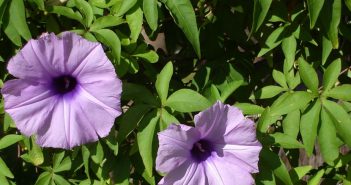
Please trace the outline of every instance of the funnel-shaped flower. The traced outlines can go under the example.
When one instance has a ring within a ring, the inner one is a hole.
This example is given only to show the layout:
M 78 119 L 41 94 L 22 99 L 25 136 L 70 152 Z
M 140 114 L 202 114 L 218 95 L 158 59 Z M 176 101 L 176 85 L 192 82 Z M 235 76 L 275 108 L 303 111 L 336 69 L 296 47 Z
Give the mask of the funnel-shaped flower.
M 121 114 L 120 102 L 121 90 L 121 82 L 117 77 L 113 66 L 105 54 L 100 44 L 95 42 L 91 42 L 73 33 L 65 32 L 59 37 L 53 34 L 45 34 L 37 40 L 30 40 L 22 49 L 18 54 L 11 58 L 8 64 L 8 72 L 19 79 L 10 80 L 5 83 L 2 92 L 5 103 L 5 111 L 8 112 L 13 119 L 17 127 L 23 134 L 28 136 L 36 134 L 38 144 L 45 147 L 63 148 L 68 149 L 81 144 L 98 140 L 99 137 L 103 137 L 107 135 L 113 125 L 115 118 Z
M 258 159 L 259 153 L 262 148 L 256 137 L 256 133 L 255 124 L 250 119 L 246 119 L 240 110 L 234 107 L 217 102 L 215 105 L 195 116 L 195 127 L 191 127 L 184 125 L 180 125 L 172 124 L 165 130 L 158 134 L 159 140 L 159 147 L 156 162 L 156 169 L 161 172 L 167 174 L 159 184 L 170 185 L 176 184 L 199 185 L 231 185 L 235 184 L 246 185 L 254 184 L 254 181 L 250 173 L 254 173 L 258 172 Z

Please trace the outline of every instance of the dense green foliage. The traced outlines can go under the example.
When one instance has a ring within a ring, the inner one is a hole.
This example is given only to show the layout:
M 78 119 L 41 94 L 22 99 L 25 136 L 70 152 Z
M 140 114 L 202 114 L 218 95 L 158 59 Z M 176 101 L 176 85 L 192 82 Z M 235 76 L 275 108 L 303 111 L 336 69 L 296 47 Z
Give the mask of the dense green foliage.
M 0 142 L 0 184 L 35 184 L 39 185 L 54 184 L 62 185 L 71 184 L 155 184 L 163 177 L 155 169 L 155 157 L 158 145 L 156 133 L 166 128 L 171 123 L 182 123 L 192 125 L 193 116 L 199 111 L 204 110 L 217 100 L 240 107 L 245 114 L 256 121 L 258 137 L 264 146 L 260 156 L 260 173 L 254 175 L 257 184 L 271 185 L 276 184 L 306 184 L 310 185 L 325 184 L 351 184 L 351 116 L 351 0 L 159 0 L 70 0 L 64 3 L 57 0 L 0 0 L 0 79 L 0 85 L 11 77 L 6 70 L 7 61 L 30 39 L 39 37 L 44 32 L 74 31 L 89 40 L 102 43 L 119 76 L 123 81 L 122 105 L 125 113 L 117 119 L 109 136 L 97 142 L 77 147 L 70 151 L 39 147 L 35 142 L 35 135 L 30 138 L 20 135 L 9 115 L 1 107 Z

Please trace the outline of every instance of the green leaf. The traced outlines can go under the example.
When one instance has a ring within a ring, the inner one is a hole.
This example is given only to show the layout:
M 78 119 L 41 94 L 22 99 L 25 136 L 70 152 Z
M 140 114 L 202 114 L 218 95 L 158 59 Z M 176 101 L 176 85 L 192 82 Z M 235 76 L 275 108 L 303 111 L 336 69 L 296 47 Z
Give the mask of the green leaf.
M 255 0 L 254 2 L 253 19 L 251 31 L 251 33 L 257 32 L 257 31 L 260 27 L 264 21 L 266 16 L 267 16 L 268 11 L 272 2 L 272 0 Z
M 157 29 L 158 25 L 158 11 L 157 0 L 143 0 L 143 9 L 147 23 L 148 23 L 151 29 L 151 30 L 155 31 Z
M 324 108 L 322 108 L 321 113 L 321 122 L 319 130 L 318 139 L 321 153 L 323 158 L 325 162 L 332 166 L 334 165 L 334 161 L 338 158 L 339 154 L 339 145 L 337 141 L 337 136 L 336 129 L 335 127 L 332 119 Z
M 264 99 L 271 98 L 275 96 L 284 91 L 284 88 L 283 88 L 279 86 L 267 85 L 269 86 L 266 86 L 259 90 L 255 92 L 254 93 L 253 95 L 248 98 L 252 99 Z
M 130 166 L 131 161 L 129 160 L 128 156 L 122 155 L 119 154 L 116 161 L 115 165 L 113 165 L 113 171 L 112 171 L 114 179 L 114 183 L 117 185 L 129 185 Z
M 113 55 L 117 62 L 118 63 L 120 62 L 121 52 L 121 44 L 119 39 L 116 33 L 109 29 L 101 29 L 99 30 L 93 31 L 95 34 L 98 40 L 100 41 L 109 47 L 110 47 L 111 50 Z
M 348 146 L 351 146 L 351 134 L 350 136 L 351 130 L 351 121 L 350 117 L 346 111 L 338 104 L 332 101 L 326 100 L 327 101 L 323 101 L 323 105 L 326 109 L 332 119 L 337 130 L 338 134 Z
M 306 106 L 314 97 L 313 95 L 307 92 L 303 91 L 296 91 L 298 92 L 289 93 L 279 102 L 273 104 L 271 108 L 271 112 L 272 116 L 274 116 L 283 115 L 295 110 L 300 109 Z
M 10 146 L 22 140 L 23 140 L 23 136 L 22 135 L 10 134 L 9 135 L 5 135 L 4 137 L 0 139 L 0 150 L 8 147 L 9 146 Z
M 316 175 L 315 175 L 308 181 L 307 185 L 316 185 L 320 184 L 322 176 L 323 176 L 325 171 L 326 170 L 322 169 L 318 171 Z
M 221 94 L 220 101 L 225 102 L 228 97 L 238 88 L 243 84 L 243 81 L 241 80 L 235 80 L 237 81 L 232 81 L 226 84 L 225 88 L 222 89 Z
M 115 135 L 115 128 L 113 127 L 110 132 L 109 134 L 104 140 L 109 149 L 111 149 L 111 152 L 112 150 L 114 156 L 117 156 L 119 151 L 119 144 L 117 140 L 117 137 Z
M 250 114 L 248 115 L 258 114 L 262 114 L 265 109 L 263 107 L 256 105 L 248 103 L 235 103 L 234 107 L 235 106 L 239 108 L 239 109 L 243 111 L 244 114 Z
M 308 9 L 309 13 L 310 21 L 310 28 L 312 29 L 315 25 L 319 16 L 321 10 L 323 6 L 325 0 L 307 0 Z
M 219 91 L 215 85 L 211 84 L 211 86 L 205 89 L 204 94 L 205 97 L 212 103 L 214 103 L 221 98 Z
M 91 155 L 90 156 L 92 160 L 95 164 L 99 164 L 100 165 L 104 159 L 104 157 L 105 159 L 104 154 L 105 156 L 103 148 L 99 140 L 94 146 L 91 151 Z
M 36 181 L 35 185 L 51 185 L 51 180 L 52 174 L 46 171 L 42 173 L 41 173 L 37 180 Z
M 64 158 L 57 167 L 52 170 L 57 173 L 58 172 L 67 171 L 71 169 L 72 163 L 71 158 L 68 156 Z
M 76 5 L 76 6 L 82 14 L 83 16 L 83 21 L 85 26 L 89 28 L 94 18 L 93 10 L 89 3 L 87 1 L 83 0 L 74 0 L 74 1 Z
M 143 12 L 141 8 L 140 7 L 136 7 L 129 11 L 127 15 L 126 16 L 126 20 L 129 26 L 131 33 L 130 32 L 130 37 L 132 42 L 136 42 L 140 34 L 142 29 L 143 19 Z
M 272 123 L 276 122 L 278 120 L 277 116 L 273 116 L 271 115 L 271 111 L 270 107 L 267 107 L 263 112 L 261 115 L 261 116 L 258 121 L 257 128 L 260 132 L 265 133 Z
M 137 104 L 129 108 L 127 112 L 123 114 L 119 122 L 120 127 L 119 130 L 117 137 L 117 141 L 120 142 L 121 142 L 136 128 L 138 124 L 142 119 L 145 114 L 149 111 L 150 111 L 151 107 L 149 105 L 141 104 Z
M 156 110 L 155 110 L 150 113 L 146 115 L 140 124 L 139 128 L 138 126 L 137 140 L 140 154 L 142 158 L 145 168 L 146 171 L 149 176 L 152 176 L 153 172 L 154 157 L 154 144 L 153 144 L 155 136 L 155 130 L 156 126 L 159 121 L 160 116 L 157 112 Z
M 163 106 L 166 102 L 168 95 L 170 81 L 173 74 L 173 66 L 172 62 L 168 62 L 157 76 L 157 79 L 155 84 L 156 90 L 160 98 L 161 102 L 161 103 Z
M 284 74 L 288 82 L 291 79 L 289 78 L 293 78 L 294 73 L 293 72 L 293 67 L 295 59 L 296 48 L 297 46 L 297 42 L 294 36 L 292 34 L 291 36 L 284 39 L 283 39 L 282 43 L 282 47 L 281 45 L 285 57 L 284 68 Z
M 10 3 L 9 11 L 10 17 L 9 15 L 9 20 L 14 27 L 17 31 L 24 39 L 28 41 L 32 36 L 27 24 L 25 12 L 26 12 L 25 9 L 23 0 L 11 0 Z
M 296 140 L 296 138 L 289 135 L 282 133 L 279 132 L 269 135 L 272 136 L 277 144 L 282 147 L 288 149 L 302 148 L 304 147 L 301 143 Z
M 337 59 L 330 64 L 326 70 L 324 75 L 323 78 L 323 87 L 324 91 L 328 91 L 329 89 L 333 87 L 336 82 L 341 71 L 341 62 L 340 58 L 338 59 Z
M 5 13 L 7 10 L 9 5 L 9 1 L 1 0 L 0 1 L 0 28 L 2 28 L 2 26 L 4 23 L 4 16 L 6 16 Z
M 192 45 L 195 51 L 195 52 L 200 59 L 201 55 L 200 46 L 199 32 L 197 26 L 197 24 L 194 10 L 190 1 L 191 0 L 161 0 L 165 5 L 168 9 L 172 15 L 174 20 L 184 33 L 185 35 Z
M 282 26 L 276 29 L 269 35 L 265 41 L 265 42 L 257 56 L 258 57 L 260 57 L 264 55 L 279 45 L 285 37 L 286 31 L 288 27 L 289 26 Z M 267 0 L 262 0 L 265 1 Z
M 351 0 L 344 0 L 345 4 L 350 11 L 351 11 Z
M 140 58 L 150 63 L 155 63 L 159 60 L 159 56 L 158 55 L 155 51 L 151 50 L 148 49 L 146 44 L 140 44 L 134 52 L 132 56 Z
M 261 151 L 260 156 L 260 160 L 264 161 L 273 171 L 276 176 L 286 185 L 293 185 L 293 184 L 287 169 L 283 162 L 282 161 L 277 154 L 265 148 L 264 147 Z
M 121 6 L 118 11 L 117 16 L 120 16 L 118 17 L 122 16 L 134 6 L 138 1 L 139 0 L 123 0 Z
M 291 137 L 296 138 L 297 138 L 299 132 L 300 122 L 300 110 L 294 110 L 296 111 L 289 112 L 284 119 L 282 123 L 284 133 L 291 136 Z
M 120 17 L 109 15 L 105 16 L 103 16 L 95 20 L 91 26 L 90 27 L 90 31 L 93 31 L 98 30 L 103 28 L 116 26 L 121 24 L 124 23 L 124 20 Z
M 54 13 L 57 14 L 62 15 L 69 18 L 77 21 L 83 24 L 83 19 L 82 15 L 78 12 L 74 12 L 72 8 L 61 6 L 54 6 L 50 7 L 49 11 L 50 13 Z
M 63 177 L 59 175 L 55 174 L 53 174 L 52 180 L 53 178 L 54 182 L 56 182 L 57 185 L 68 185 L 72 184 L 70 183 Z
M 167 109 L 162 108 L 160 110 L 159 108 L 160 120 L 160 131 L 165 130 L 170 124 L 175 123 L 179 123 L 179 122 L 176 117 L 175 117 L 166 110 Z
M 301 117 L 300 127 L 300 131 L 305 148 L 308 155 L 309 156 L 311 156 L 313 152 L 314 147 L 317 135 L 318 123 L 319 123 L 321 106 L 321 102 L 317 99 L 316 101 L 308 106 L 303 113 Z
M 88 178 L 89 179 L 90 179 L 89 166 L 89 162 L 90 152 L 88 148 L 84 145 L 83 144 L 81 148 L 82 154 L 83 163 L 84 167 L 84 171 L 86 175 Z
M 301 57 L 299 59 L 299 73 L 301 77 L 302 80 L 309 90 L 310 89 L 314 94 L 318 94 L 318 87 L 319 83 L 317 74 L 313 67 L 309 64 Z
M 45 5 L 44 0 L 33 0 L 33 1 L 37 6 L 39 10 L 45 11 Z
M 339 47 L 338 32 L 339 34 L 339 26 L 341 18 L 342 7 L 341 0 L 337 0 L 329 1 L 330 0 L 326 1 L 325 5 L 321 13 L 321 18 L 323 19 L 322 23 L 327 33 L 329 39 L 331 40 L 333 48 L 336 49 Z
M 7 166 L 6 164 L 0 156 L 0 167 L 1 171 L 0 169 L 0 174 L 9 178 L 14 178 L 14 176 L 10 170 Z
M 181 89 L 171 94 L 173 95 L 170 95 L 165 104 L 165 105 L 174 109 L 177 111 L 182 112 L 191 112 L 200 111 L 205 109 L 211 106 L 211 104 L 207 99 L 197 92 L 190 89 Z
M 22 46 L 21 36 L 19 34 L 12 23 L 10 21 L 7 26 L 6 24 L 5 28 L 4 26 L 4 31 L 6 35 L 11 41 L 11 42 L 17 46 Z
M 326 96 L 331 97 L 335 99 L 339 99 L 347 101 L 351 101 L 351 85 L 349 84 L 345 84 L 338 86 L 332 89 L 325 94 Z
M 289 172 L 289 173 L 294 184 L 298 184 L 298 181 L 304 177 L 312 168 L 312 166 L 298 166 L 300 167 L 296 167 Z
M 122 92 L 122 100 L 128 100 L 126 101 L 132 100 L 136 102 L 140 102 L 152 105 L 159 106 L 159 103 L 151 92 L 144 86 L 137 84 L 127 83 L 123 83 L 122 86 L 123 91 Z
M 282 87 L 286 89 L 288 89 L 287 83 L 285 77 L 283 73 L 274 69 L 272 75 L 275 82 L 276 82 Z
M 0 175 L 0 184 L 3 185 L 10 185 L 6 177 L 2 175 Z
M 42 150 L 38 144 L 36 144 L 35 139 L 32 135 L 31 140 L 31 150 L 28 152 L 30 160 L 33 164 L 33 165 L 37 166 L 41 165 L 44 161 L 44 156 Z
M 333 48 L 332 44 L 333 43 L 324 36 L 322 36 L 322 64 L 323 66 L 326 62 Z

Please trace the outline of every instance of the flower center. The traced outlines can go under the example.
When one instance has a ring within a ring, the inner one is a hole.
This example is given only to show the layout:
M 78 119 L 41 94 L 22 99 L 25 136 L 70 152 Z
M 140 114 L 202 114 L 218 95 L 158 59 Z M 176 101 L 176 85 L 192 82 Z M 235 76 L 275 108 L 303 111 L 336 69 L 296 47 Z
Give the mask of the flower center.
M 191 150 L 191 154 L 193 158 L 196 162 L 200 162 L 204 161 L 209 157 L 210 157 L 213 150 L 213 146 L 212 145 L 209 141 L 201 139 L 195 143 L 194 144 Z
M 69 92 L 75 89 L 75 88 L 77 84 L 77 80 L 73 77 L 69 75 L 62 75 L 64 76 L 60 76 L 53 79 L 53 86 L 56 92 L 60 94 L 64 94 Z

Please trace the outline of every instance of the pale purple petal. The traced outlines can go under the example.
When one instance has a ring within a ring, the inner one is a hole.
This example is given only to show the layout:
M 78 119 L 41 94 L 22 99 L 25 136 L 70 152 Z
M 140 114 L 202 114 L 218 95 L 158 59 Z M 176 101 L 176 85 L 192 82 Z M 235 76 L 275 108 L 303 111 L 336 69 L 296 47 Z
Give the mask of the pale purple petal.
M 37 142 L 42 146 L 68 149 L 89 142 L 98 140 L 99 137 L 105 137 L 109 132 L 114 123 L 115 118 L 121 114 L 120 101 L 122 86 L 121 82 L 116 75 L 115 70 L 112 64 L 108 59 L 99 43 L 88 41 L 74 33 L 64 32 L 58 37 L 53 34 L 43 34 L 38 40 L 30 40 L 18 54 L 9 61 L 8 68 L 9 72 L 19 79 L 6 82 L 2 91 L 5 101 L 5 109 L 15 121 L 16 124 L 20 131 L 29 136 L 30 135 L 37 134 Z
M 50 69 L 46 63 L 42 64 L 41 59 L 37 56 L 32 47 L 33 42 L 38 42 L 35 40 L 30 40 L 16 55 L 9 60 L 7 68 L 9 72 L 9 73 L 18 78 L 38 83 L 48 83 L 47 79 L 50 79 L 52 76 L 56 74 L 56 72 Z
M 63 32 L 59 37 L 52 33 L 45 35 L 41 37 L 37 40 L 30 40 L 32 51 L 27 52 L 35 53 L 37 57 L 39 63 L 41 63 L 44 68 L 54 76 L 65 74 L 71 74 L 79 65 L 84 64 L 83 61 L 90 56 L 92 51 L 101 44 L 92 42 L 86 40 L 74 33 L 70 32 Z
M 78 94 L 77 99 L 73 103 L 78 107 L 80 107 L 80 113 L 79 111 L 80 116 L 86 116 L 90 122 L 85 122 L 85 124 L 90 124 L 95 130 L 97 134 L 101 137 L 107 136 L 110 130 L 113 125 L 115 118 L 122 114 L 120 107 L 115 107 L 120 105 L 119 99 L 115 98 L 115 99 L 105 96 L 101 95 L 96 97 L 88 92 L 82 87 L 78 87 Z M 113 102 L 105 103 L 109 98 Z M 113 93 L 119 93 L 117 88 Z M 97 89 L 95 92 L 99 92 Z M 114 97 L 120 97 L 115 95 Z M 103 92 L 103 90 L 100 91 Z
M 7 81 L 4 85 L 2 91 L 5 101 L 4 109 L 9 113 L 16 124 L 18 129 L 24 134 L 28 136 L 33 134 L 49 120 L 49 115 L 50 115 L 57 100 L 56 96 L 49 90 L 44 86 L 37 84 L 31 84 L 24 80 L 18 79 Z
M 71 144 L 71 137 L 80 137 L 80 133 L 76 133 L 75 135 L 72 135 L 72 128 L 78 119 L 73 119 L 77 116 L 75 111 L 70 102 L 69 102 L 62 97 L 60 99 L 57 103 L 53 111 L 51 116 L 51 120 L 40 129 L 37 134 L 37 142 L 40 146 L 47 147 L 60 148 L 69 149 L 73 147 Z M 85 129 L 84 127 L 81 129 Z
M 168 163 L 168 174 L 161 180 L 160 184 L 193 184 L 216 185 L 230 185 L 235 184 L 246 185 L 250 185 L 254 184 L 254 180 L 251 174 L 259 171 L 257 165 L 259 158 L 259 153 L 262 147 L 256 137 L 256 131 L 255 124 L 250 120 L 245 118 L 240 110 L 234 107 L 218 102 L 209 108 L 195 116 L 195 126 L 194 130 L 198 131 L 195 142 L 191 140 L 192 146 L 187 149 L 184 153 L 190 152 L 190 156 L 192 160 L 186 160 L 176 168 L 172 168 L 172 163 Z M 167 157 L 169 161 L 182 155 L 182 150 L 175 152 L 171 149 L 176 145 L 166 140 L 164 142 L 169 145 L 169 153 L 174 152 L 163 159 L 162 163 L 167 163 Z M 170 135 L 177 135 L 177 133 L 171 133 Z
M 204 164 L 198 163 L 200 164 L 196 163 L 195 163 L 188 162 L 184 163 L 176 169 L 172 171 L 160 181 L 159 185 L 204 185 L 208 184 L 208 181 L 206 175 L 205 169 L 203 165 Z
M 63 96 L 55 107 L 52 118 L 51 123 L 39 130 L 38 135 L 38 144 L 49 147 L 70 149 L 85 143 L 98 140 L 98 137 L 104 137 L 108 135 L 116 117 L 120 115 L 121 111 L 113 108 L 105 104 L 90 94 L 81 87 L 77 87 L 77 90 L 73 93 Z
M 262 148 L 261 144 L 259 142 L 256 137 L 256 128 L 254 122 L 249 119 L 244 120 L 238 125 L 226 134 L 223 141 L 218 141 L 214 143 L 216 150 L 223 154 L 224 152 L 225 157 L 231 158 L 232 160 L 236 160 L 238 164 L 240 163 L 242 167 L 244 167 L 250 172 L 254 173 L 258 172 L 258 168 L 257 164 L 259 159 L 259 153 Z
M 168 173 L 174 169 L 178 167 L 187 161 L 191 160 L 190 151 L 192 147 L 194 142 L 198 140 L 200 135 L 194 128 L 185 125 L 181 125 L 171 124 L 167 129 L 159 133 L 158 132 L 159 143 L 159 147 L 156 160 L 156 169 L 163 173 Z
M 213 143 L 218 140 L 223 140 L 223 136 L 225 135 L 239 124 L 244 118 L 243 114 L 238 108 L 230 106 L 231 105 L 226 105 L 218 101 L 215 104 L 206 110 L 201 112 L 195 116 L 194 120 L 195 122 L 195 127 L 201 132 L 202 138 L 210 139 Z
M 235 164 L 235 161 L 233 161 L 227 158 L 215 156 L 211 157 L 203 163 L 206 170 L 206 175 L 208 179 L 209 183 L 207 184 L 212 185 L 231 185 L 235 184 L 246 185 L 252 185 L 254 184 L 254 180 L 253 178 L 248 171 L 244 170 L 241 166 Z

